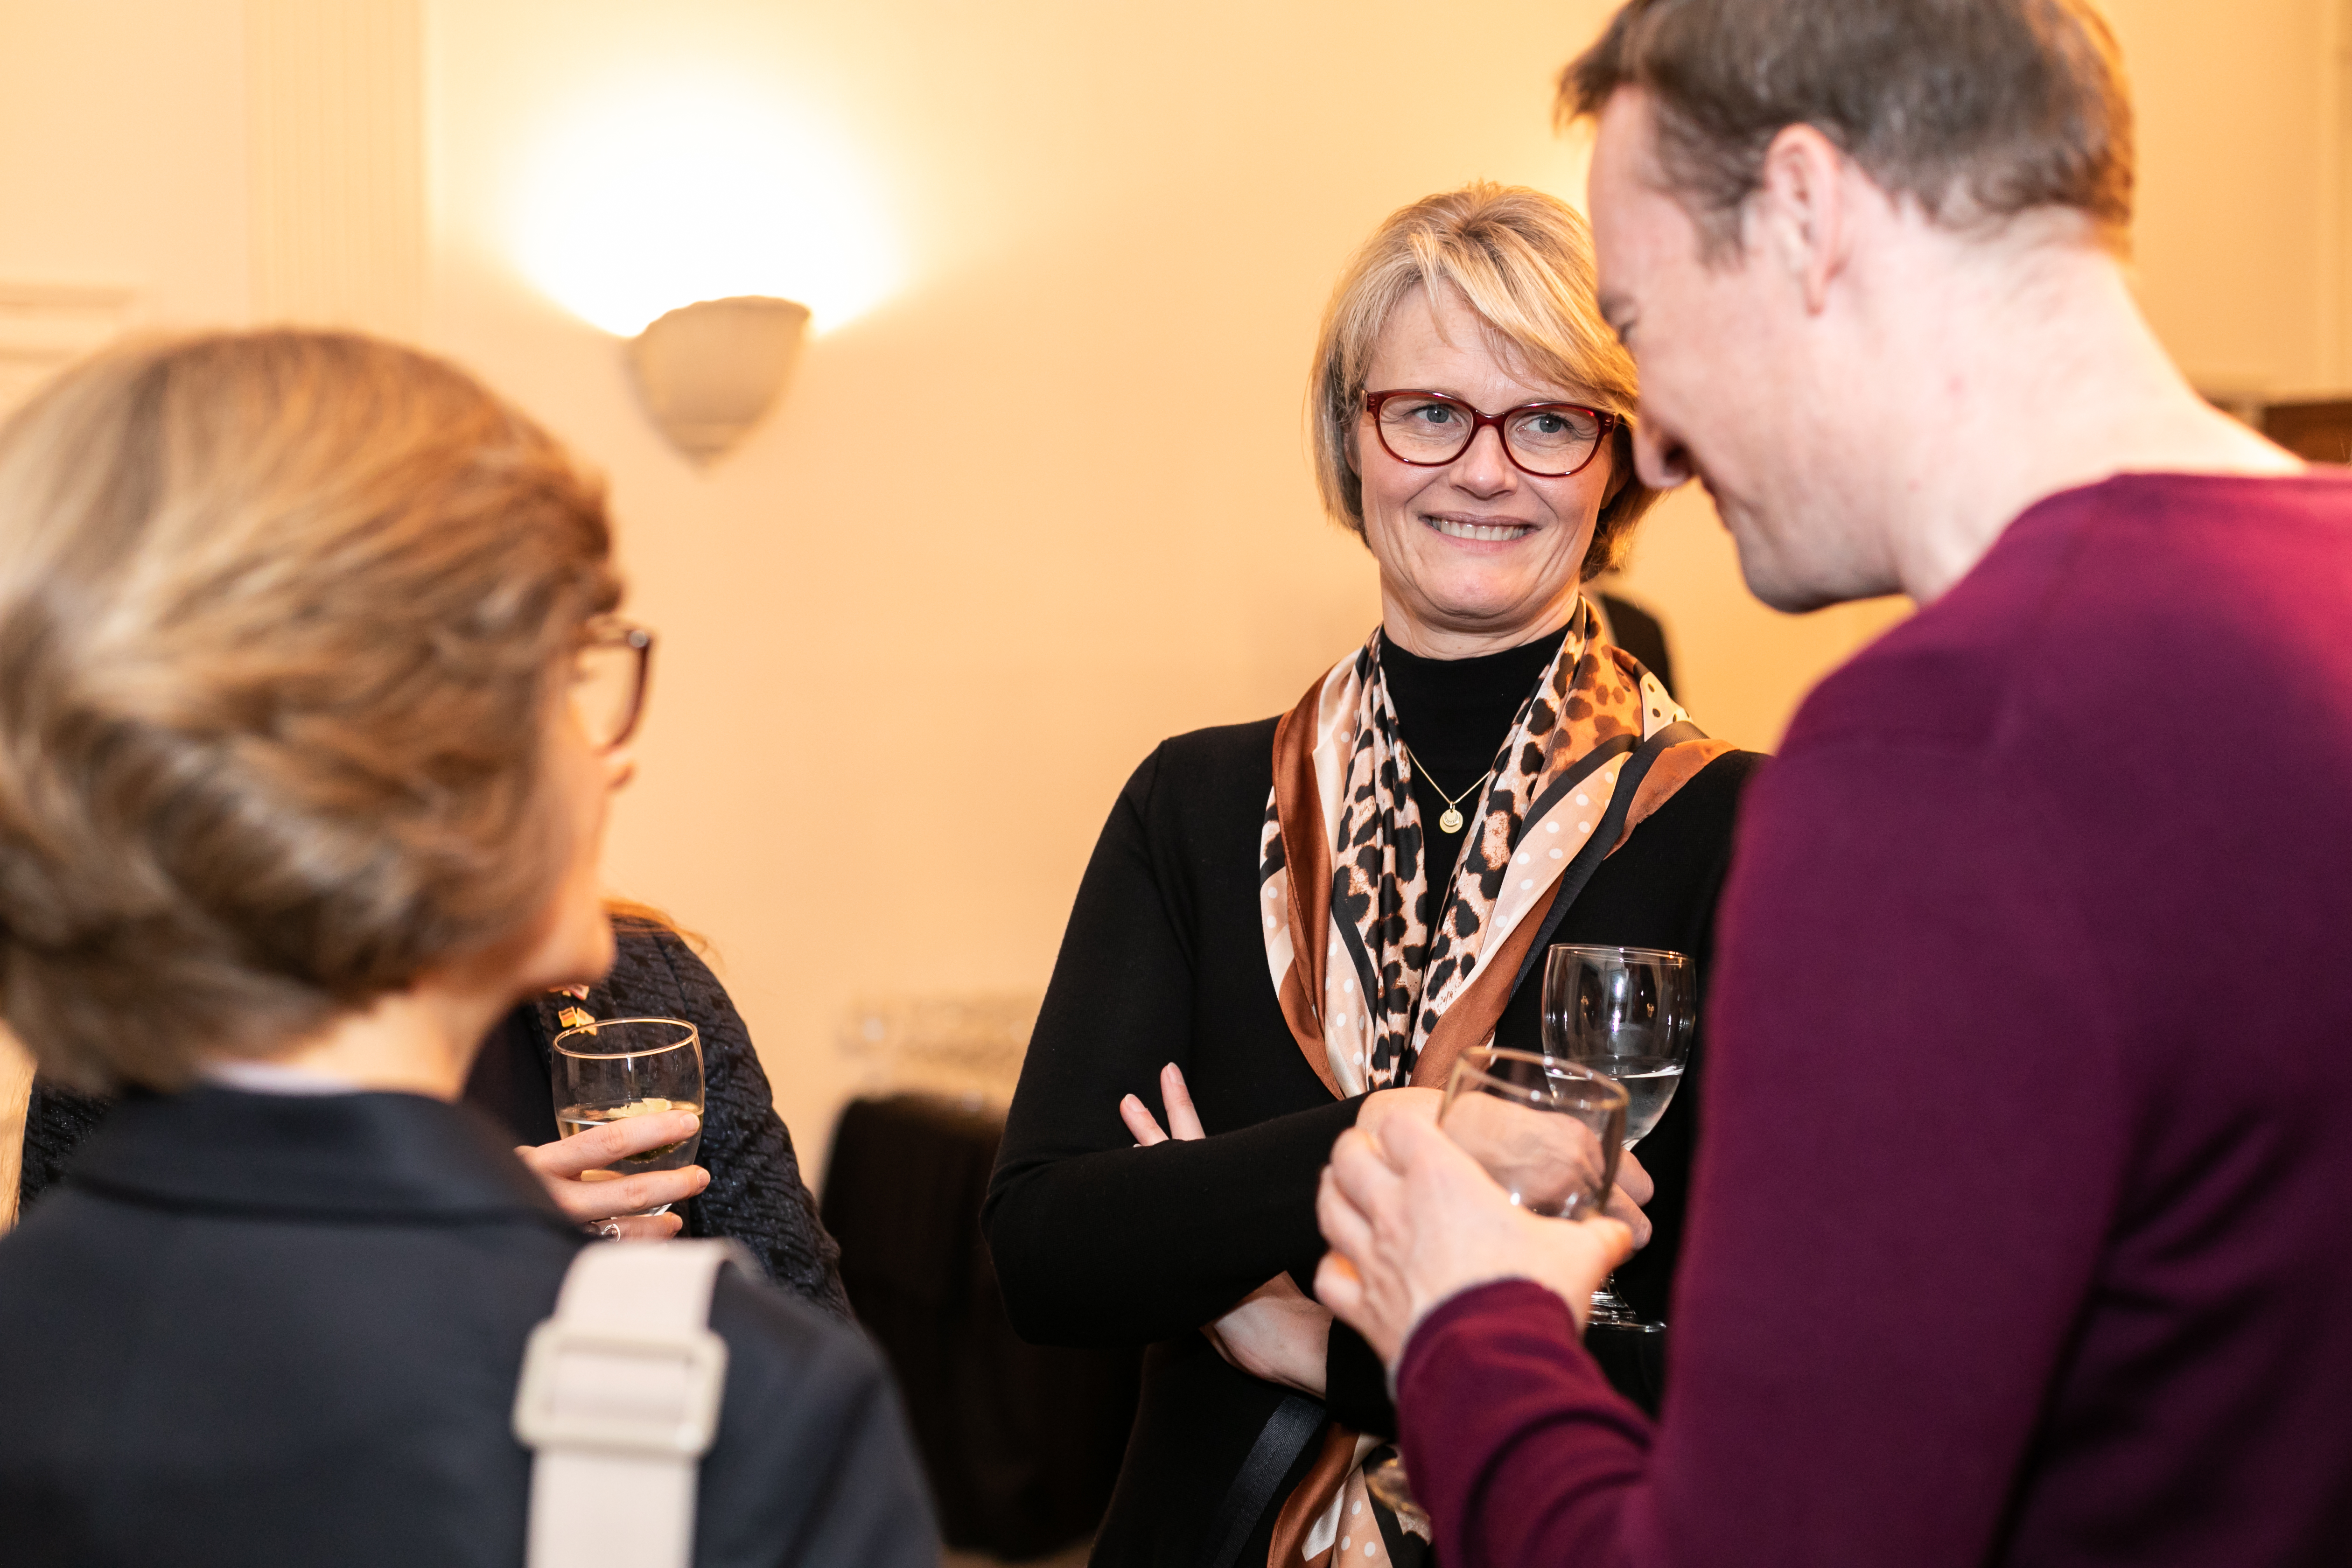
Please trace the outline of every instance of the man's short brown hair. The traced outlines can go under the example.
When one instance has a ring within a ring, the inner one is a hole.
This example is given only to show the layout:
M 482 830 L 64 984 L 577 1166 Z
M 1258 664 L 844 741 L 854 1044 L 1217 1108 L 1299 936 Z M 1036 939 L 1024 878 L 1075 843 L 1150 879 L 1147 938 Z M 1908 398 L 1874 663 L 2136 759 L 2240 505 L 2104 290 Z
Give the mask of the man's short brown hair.
M 1710 256 L 1737 250 L 1742 205 L 1760 183 L 1763 157 L 1775 134 L 1790 124 L 1811 124 L 1852 156 L 1884 191 L 1915 199 L 1931 219 L 1958 226 L 1998 221 L 2038 206 L 2076 208 L 2120 252 L 2132 213 L 2132 116 L 2114 37 L 2085 0 L 1629 0 L 1596 44 L 1564 70 L 1559 104 L 1564 118 L 1596 114 L 1620 88 L 1637 88 L 1653 99 L 1662 173 L 1698 225 Z
M 568 831 L 546 797 L 543 739 L 584 625 L 617 601 L 602 490 L 548 437 L 448 364 L 356 335 L 273 331 L 123 348 L 74 369 L 0 428 L 0 1012 L 50 1078 L 89 1089 L 183 1083 L 205 1056 L 267 1056 L 441 964 L 528 936 L 562 874 Z

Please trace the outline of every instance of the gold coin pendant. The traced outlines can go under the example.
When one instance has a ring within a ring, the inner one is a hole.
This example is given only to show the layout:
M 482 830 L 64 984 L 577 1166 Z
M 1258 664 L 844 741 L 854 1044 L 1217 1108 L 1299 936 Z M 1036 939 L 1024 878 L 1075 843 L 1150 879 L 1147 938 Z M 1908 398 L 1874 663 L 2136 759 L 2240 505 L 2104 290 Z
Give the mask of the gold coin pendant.
M 1458 809 L 1448 807 L 1439 816 L 1439 825 L 1442 831 L 1447 834 L 1458 833 L 1463 828 L 1464 818 Z

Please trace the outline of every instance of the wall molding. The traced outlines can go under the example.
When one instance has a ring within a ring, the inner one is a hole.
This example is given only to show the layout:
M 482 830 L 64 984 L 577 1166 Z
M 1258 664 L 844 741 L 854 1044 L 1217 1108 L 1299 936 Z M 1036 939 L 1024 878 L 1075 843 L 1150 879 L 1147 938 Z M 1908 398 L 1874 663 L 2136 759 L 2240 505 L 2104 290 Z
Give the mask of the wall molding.
M 120 332 L 131 318 L 137 294 L 128 287 L 0 279 L 0 417 L 18 406 L 39 384 L 63 366 L 103 346 Z

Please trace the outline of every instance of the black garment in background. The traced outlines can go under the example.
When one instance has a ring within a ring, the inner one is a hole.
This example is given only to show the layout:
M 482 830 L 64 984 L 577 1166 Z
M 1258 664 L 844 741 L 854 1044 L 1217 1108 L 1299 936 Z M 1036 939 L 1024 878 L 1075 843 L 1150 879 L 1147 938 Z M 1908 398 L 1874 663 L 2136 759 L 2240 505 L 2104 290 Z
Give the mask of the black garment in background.
M 706 1080 L 704 1131 L 697 1160 L 710 1172 L 711 1184 L 684 1205 L 685 1236 L 730 1237 L 742 1243 L 777 1283 L 845 1320 L 848 1315 L 834 1245 L 802 1180 L 790 1134 L 774 1110 L 771 1089 L 742 1022 L 716 976 L 684 941 L 668 930 L 626 921 L 618 923 L 614 969 L 582 1003 L 562 994 L 538 998 L 511 1011 L 487 1039 L 466 1088 L 465 1098 L 505 1127 L 512 1142 L 538 1145 L 556 1139 L 549 1063 L 559 1009 L 577 1005 L 596 1017 L 672 1016 L 695 1022 L 700 1033 Z M 20 1215 L 64 1174 L 76 1146 L 99 1124 L 112 1102 L 70 1093 L 37 1080 L 28 1108 L 20 1186 Z
M 562 1026 L 543 1020 L 539 1006 L 528 1003 L 512 1010 L 492 1029 L 473 1064 L 461 1098 L 504 1128 L 519 1145 L 539 1145 L 556 1140 L 561 1132 L 553 1114 L 551 1039 Z M 709 1057 L 715 1054 L 706 1040 L 706 1092 L 709 1096 Z M 569 997 L 551 997 L 558 1007 L 573 1005 Z M 691 1224 L 697 1200 L 690 1200 L 685 1211 Z M 681 1016 L 673 1009 L 656 1016 Z M 597 1016 L 620 1016 L 619 1012 Z
M 33 1201 L 61 1180 L 74 1152 L 100 1125 L 114 1102 L 110 1099 L 89 1096 L 59 1089 L 37 1077 L 30 1087 L 22 1144 L 17 1213 L 20 1219 L 30 1211 Z
M 946 1544 L 1020 1562 L 1089 1535 L 1103 1516 L 1135 1407 L 1139 1357 L 1136 1349 L 1076 1350 L 1031 1346 L 1013 1334 L 979 1227 L 979 1215 L 1003 1127 L 997 1115 L 930 1096 L 907 1095 L 851 1102 L 836 1127 L 824 1189 L 824 1222 L 842 1247 L 842 1272 L 855 1312 L 892 1363 L 932 1489 Z
M 1655 616 L 1630 602 L 1612 595 L 1597 594 L 1597 597 L 1609 619 L 1614 640 L 1644 666 L 1671 694 L 1675 689 L 1672 660 L 1663 625 Z
M 203 1087 L 174 1097 L 125 1100 L 78 1154 L 68 1178 L 0 1242 L 0 1560 L 16 1568 L 112 1563 L 509 1566 L 523 1560 L 530 1458 L 510 1434 L 511 1411 L 526 1335 L 548 1313 L 583 1237 L 564 1224 L 497 1131 L 473 1111 L 411 1094 L 262 1096 Z M 896 1400 L 877 1357 L 859 1334 L 805 1302 L 725 1270 L 717 1281 L 709 1320 L 729 1347 L 718 1437 L 699 1466 L 694 1562 L 705 1567 L 937 1568 L 938 1545 Z
M 1272 720 L 1179 736 L 1163 743 L 1129 781 L 1110 816 L 1081 887 L 1013 1107 L 983 1219 L 1013 1324 L 1026 1339 L 1061 1345 L 1148 1346 L 1141 1399 L 1115 1496 L 1095 1548 L 1097 1564 L 1192 1564 L 1201 1534 L 1284 1390 L 1231 1369 L 1196 1331 L 1279 1270 L 1308 1288 L 1324 1247 L 1312 1214 L 1317 1178 L 1337 1134 L 1353 1121 L 1360 1100 L 1334 1101 L 1295 1043 L 1275 997 L 1262 939 L 1256 853 L 1271 781 Z M 1733 753 L 1704 770 L 1600 866 L 1553 940 L 1661 947 L 1694 953 L 1705 978 L 1738 796 L 1760 758 Z M 1495 694 L 1498 680 L 1549 653 L 1521 648 L 1484 659 L 1391 666 L 1391 689 L 1407 738 L 1455 789 L 1491 761 L 1518 705 Z M 1655 1238 L 1620 1275 L 1620 1289 L 1645 1312 L 1664 1314 L 1681 1235 L 1692 1138 L 1704 1109 L 1703 1041 L 1672 1107 L 1640 1152 L 1659 1187 L 1650 1209 Z M 1327 1407 L 1360 1430 L 1394 1433 L 1381 1368 L 1362 1339 L 1340 1325 L 1330 1334 Z M 1160 1110 L 1157 1072 L 1169 1060 L 1183 1068 L 1209 1138 L 1137 1150 L 1116 1111 L 1129 1091 Z M 1500 1044 L 1539 1045 L 1539 987 L 1528 984 L 1512 998 L 1496 1029 Z M 1475 760 L 1467 775 L 1447 776 L 1441 759 L 1458 740 Z M 1241 1560 L 1263 1561 L 1276 1510 L 1268 1509 Z M 1479 713 L 1494 727 L 1485 737 L 1469 732 Z

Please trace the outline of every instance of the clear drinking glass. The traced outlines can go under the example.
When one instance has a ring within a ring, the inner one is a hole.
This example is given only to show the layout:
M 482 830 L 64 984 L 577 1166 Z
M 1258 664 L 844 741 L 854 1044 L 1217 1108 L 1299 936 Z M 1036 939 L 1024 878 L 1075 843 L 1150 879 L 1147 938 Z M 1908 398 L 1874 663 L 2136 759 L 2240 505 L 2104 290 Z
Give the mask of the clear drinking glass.
M 1557 943 L 1548 952 L 1542 999 L 1543 1044 L 1547 1055 L 1581 1064 L 1619 1082 L 1630 1096 L 1622 1146 L 1632 1150 L 1657 1123 L 1671 1101 L 1685 1067 L 1697 1016 L 1696 967 L 1687 955 L 1664 950 Z M 1664 1324 L 1645 1320 L 1615 1292 L 1612 1277 L 1593 1298 L 1591 1323 L 1647 1332 L 1664 1331 Z
M 698 1027 L 688 1021 L 658 1017 L 604 1020 L 563 1031 L 553 1040 L 551 1084 L 560 1134 L 568 1138 L 611 1121 L 671 1110 L 703 1112 L 705 1091 Z M 699 1142 L 699 1128 L 693 1135 L 583 1173 L 583 1181 L 613 1180 L 646 1172 L 678 1169 L 693 1163 Z M 661 1214 L 670 1206 L 663 1204 L 642 1213 Z
M 1575 1221 L 1601 1212 L 1613 1182 L 1625 1133 L 1628 1099 L 1625 1088 L 1600 1072 L 1559 1058 L 1488 1046 L 1465 1050 L 1452 1068 L 1438 1125 L 1506 1189 L 1512 1203 L 1536 1214 Z M 1429 1519 L 1412 1497 L 1402 1458 L 1392 1458 L 1366 1470 L 1366 1486 L 1411 1531 L 1429 1539 Z

